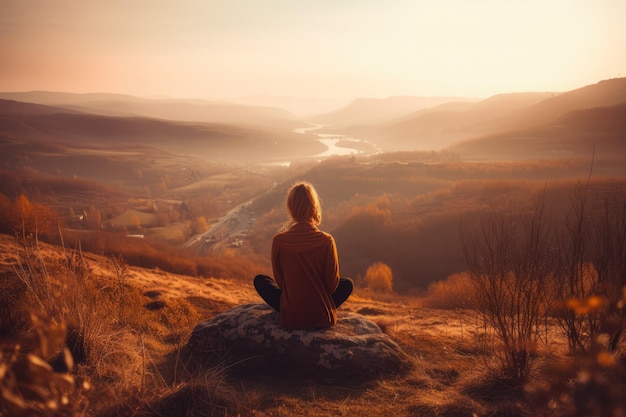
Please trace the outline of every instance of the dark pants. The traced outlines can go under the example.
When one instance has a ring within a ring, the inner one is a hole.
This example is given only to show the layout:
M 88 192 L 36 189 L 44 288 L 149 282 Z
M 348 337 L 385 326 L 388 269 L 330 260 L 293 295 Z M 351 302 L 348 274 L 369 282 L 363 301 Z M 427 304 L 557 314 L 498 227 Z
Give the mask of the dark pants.
M 280 312 L 280 306 L 281 290 L 274 279 L 265 275 L 257 275 L 254 279 L 254 285 L 258 293 L 265 302 L 277 311 Z M 336 308 L 343 304 L 352 293 L 354 286 L 353 281 L 349 278 L 345 278 L 341 277 L 338 286 L 332 296 Z

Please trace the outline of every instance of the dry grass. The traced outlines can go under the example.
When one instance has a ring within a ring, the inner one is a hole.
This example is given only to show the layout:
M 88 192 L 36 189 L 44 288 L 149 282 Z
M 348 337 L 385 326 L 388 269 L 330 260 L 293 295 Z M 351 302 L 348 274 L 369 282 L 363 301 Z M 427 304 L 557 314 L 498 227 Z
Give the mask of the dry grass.
M 429 302 L 408 297 L 356 293 L 340 310 L 357 312 L 376 323 L 406 351 L 416 365 L 408 374 L 376 380 L 305 379 L 292 375 L 288 377 L 232 374 L 228 369 L 214 368 L 200 374 L 193 373 L 194 364 L 186 363 L 180 352 L 195 324 L 235 305 L 256 300 L 252 287 L 228 280 L 192 278 L 126 266 L 119 260 L 83 255 L 84 267 L 67 269 L 48 267 L 49 277 L 54 287 L 65 289 L 57 300 L 81 313 L 80 320 L 70 320 L 71 315 L 59 316 L 69 323 L 67 343 L 77 360 L 71 374 L 77 381 L 89 381 L 89 389 L 80 384 L 74 394 L 82 408 L 56 415 L 125 416 L 248 416 L 282 417 L 293 416 L 321 417 L 334 416 L 525 416 L 530 414 L 564 416 L 572 409 L 562 406 L 546 411 L 550 392 L 556 385 L 547 376 L 556 374 L 546 367 L 535 373 L 534 380 L 526 385 L 515 384 L 503 376 L 493 372 L 492 351 L 481 338 L 482 332 L 472 312 L 458 309 L 450 310 L 428 308 Z M 60 250 L 41 244 L 37 255 L 47 265 L 57 265 L 65 258 Z M 15 305 L 27 291 L 18 291 L 21 281 L 7 278 L 2 280 L 3 298 L 11 293 Z M 3 334 L 2 344 L 5 348 L 18 339 L 15 335 L 28 334 L 23 324 Z M 0 241 L 0 245 L 6 253 L 17 250 L 14 241 L 5 236 Z M 83 285 L 69 284 L 78 277 L 84 280 Z M 530 388 L 533 394 L 538 403 L 528 402 Z M 16 260 L 7 256 L 3 264 L 9 265 Z M 82 349 L 71 346 L 78 341 Z M 43 359 L 55 359 L 55 354 Z M 549 356 L 542 363 L 550 363 Z
M 130 284 L 129 272 L 121 259 L 89 259 L 77 250 L 58 249 L 42 244 L 32 238 L 8 245 L 17 255 L 17 262 L 13 264 L 13 271 L 7 271 L 2 284 L 3 304 L 7 300 L 13 312 L 24 312 L 17 321 L 2 320 L 3 347 L 22 346 L 18 357 L 37 350 L 38 343 L 23 344 L 22 340 L 34 331 L 41 332 L 62 324 L 64 344 L 73 357 L 72 372 L 78 379 L 88 381 L 92 389 L 82 393 L 88 400 L 90 414 L 105 410 L 113 404 L 122 403 L 138 395 L 145 400 L 156 390 L 168 386 L 169 380 L 177 374 L 175 367 L 180 366 L 174 355 L 172 364 L 167 362 L 168 353 L 180 349 L 192 328 L 201 318 L 196 308 L 182 297 L 171 294 L 159 296 L 160 308 L 153 308 L 154 293 L 147 292 L 139 286 Z M 58 359 L 61 351 L 42 350 L 41 358 L 62 370 L 68 368 Z M 41 324 L 25 319 L 26 312 L 42 317 Z

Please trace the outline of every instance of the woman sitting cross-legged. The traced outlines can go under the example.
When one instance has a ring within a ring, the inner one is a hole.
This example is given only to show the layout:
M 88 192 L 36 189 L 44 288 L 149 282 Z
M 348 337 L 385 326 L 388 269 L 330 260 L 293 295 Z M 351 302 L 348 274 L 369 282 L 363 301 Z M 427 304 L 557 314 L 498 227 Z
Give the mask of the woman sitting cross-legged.
M 280 326 L 297 329 L 333 326 L 337 320 L 336 309 L 349 297 L 353 290 L 353 280 L 340 277 L 337 251 L 334 239 L 331 235 L 318 229 L 322 216 L 320 201 L 316 191 L 310 183 L 298 182 L 290 189 L 287 199 L 287 206 L 290 219 L 273 239 L 271 256 L 274 279 L 265 275 L 257 275 L 254 280 L 255 287 L 260 296 L 280 314 Z

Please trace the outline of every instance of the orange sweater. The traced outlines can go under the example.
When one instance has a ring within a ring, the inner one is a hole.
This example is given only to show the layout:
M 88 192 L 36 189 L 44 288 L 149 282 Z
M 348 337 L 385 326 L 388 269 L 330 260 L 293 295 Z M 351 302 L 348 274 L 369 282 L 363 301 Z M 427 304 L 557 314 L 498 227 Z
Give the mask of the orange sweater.
M 336 324 L 336 310 L 332 297 L 339 283 L 339 269 L 336 246 L 333 237 L 309 223 L 301 222 L 295 224 L 286 231 L 278 234 L 273 238 L 272 247 L 272 262 L 274 278 L 281 289 L 280 312 L 280 324 L 285 327 L 294 328 L 327 327 Z

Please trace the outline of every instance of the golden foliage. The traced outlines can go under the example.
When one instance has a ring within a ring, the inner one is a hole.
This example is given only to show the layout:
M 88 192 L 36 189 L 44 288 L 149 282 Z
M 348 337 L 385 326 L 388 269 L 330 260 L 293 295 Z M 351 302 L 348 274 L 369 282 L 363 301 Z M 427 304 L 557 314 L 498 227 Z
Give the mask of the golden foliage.
M 209 225 L 205 217 L 206 216 L 198 216 L 193 220 L 191 224 L 191 228 L 192 234 L 197 234 L 202 233 L 208 230 L 209 226 Z
M 569 309 L 573 310 L 576 315 L 582 315 L 597 312 L 601 312 L 607 308 L 609 304 L 608 300 L 606 298 L 595 295 L 585 299 L 572 299 L 568 300 L 566 304 Z
M 428 287 L 426 299 L 424 301 L 425 305 L 432 308 L 448 309 L 465 308 L 476 308 L 476 301 L 474 293 L 474 287 L 471 282 L 471 276 L 466 272 L 450 275 L 446 280 L 433 282 Z
M 393 274 L 391 268 L 386 264 L 382 262 L 376 262 L 368 267 L 364 277 L 364 281 L 367 288 L 375 292 L 380 292 L 387 293 L 393 291 Z
M 34 234 L 49 237 L 57 233 L 60 224 L 60 220 L 56 212 L 46 205 L 31 203 L 29 199 L 23 194 L 18 197 L 13 203 L 5 196 L 0 194 L 0 232 L 9 233 L 13 234 L 17 233 L 25 235 Z

